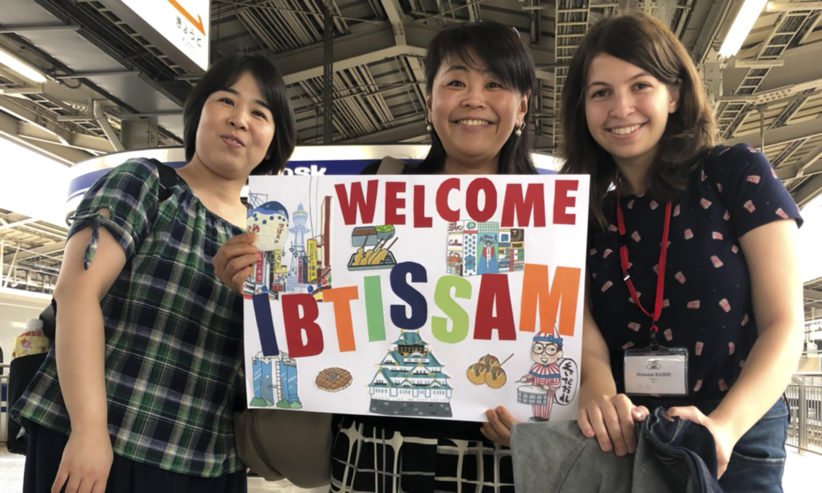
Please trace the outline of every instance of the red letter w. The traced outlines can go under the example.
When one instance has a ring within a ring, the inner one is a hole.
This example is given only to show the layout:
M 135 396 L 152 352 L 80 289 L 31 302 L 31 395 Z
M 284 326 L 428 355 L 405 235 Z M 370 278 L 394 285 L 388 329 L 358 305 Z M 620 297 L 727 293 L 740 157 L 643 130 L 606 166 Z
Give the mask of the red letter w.
M 339 205 L 344 222 L 347 225 L 356 224 L 358 210 L 362 219 L 361 224 L 365 224 L 373 222 L 378 188 L 378 180 L 371 180 L 367 182 L 367 194 L 364 196 L 361 182 L 355 182 L 350 184 L 350 198 L 346 189 L 346 184 L 339 184 L 335 185 Z

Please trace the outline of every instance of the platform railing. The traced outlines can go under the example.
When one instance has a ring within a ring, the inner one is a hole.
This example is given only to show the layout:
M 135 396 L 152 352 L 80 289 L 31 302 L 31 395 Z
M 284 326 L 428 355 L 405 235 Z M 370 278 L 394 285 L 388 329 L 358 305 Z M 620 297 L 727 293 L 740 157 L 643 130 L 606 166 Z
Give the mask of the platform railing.
M 8 390 L 9 368 L 9 364 L 5 363 L 0 364 L 0 443 L 7 443 L 7 438 L 9 413 L 8 412 Z
M 791 414 L 786 445 L 794 447 L 799 451 L 813 453 L 822 455 L 822 373 L 814 374 L 795 374 L 786 391 L 786 395 Z M 0 364 L 2 371 L 0 375 L 0 443 L 5 443 L 7 439 L 8 421 L 8 364 Z
M 813 374 L 797 374 L 793 376 L 791 383 L 786 390 L 786 395 L 791 413 L 787 441 L 787 445 L 797 448 L 800 452 L 810 452 L 822 455 L 822 372 Z

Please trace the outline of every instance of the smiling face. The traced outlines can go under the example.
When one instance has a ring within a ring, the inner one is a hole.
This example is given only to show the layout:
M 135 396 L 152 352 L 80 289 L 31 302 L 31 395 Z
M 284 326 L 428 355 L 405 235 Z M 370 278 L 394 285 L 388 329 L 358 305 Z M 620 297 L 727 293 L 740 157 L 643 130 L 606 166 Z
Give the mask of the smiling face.
M 551 364 L 562 358 L 563 354 L 562 349 L 555 344 L 550 342 L 533 341 L 531 351 L 531 357 L 534 362 L 544 366 L 550 365 Z
M 599 54 L 591 60 L 585 91 L 585 112 L 588 130 L 596 142 L 609 153 L 624 173 L 627 166 L 646 171 L 656 156 L 658 143 L 665 130 L 669 114 L 677 110 L 678 88 L 666 85 L 640 67 L 606 54 Z
M 472 56 L 473 63 L 454 58 L 447 58 L 441 63 L 433 82 L 431 92 L 426 99 L 428 117 L 442 143 L 446 153 L 444 172 L 453 174 L 472 173 L 497 173 L 500 150 L 516 128 L 521 125 L 527 111 L 528 95 L 521 94 L 516 88 L 506 85 L 499 76 L 489 71 L 477 56 Z
M 235 180 L 245 180 L 250 173 L 267 155 L 275 133 L 272 113 L 265 100 L 255 79 L 250 73 L 246 72 L 241 75 L 229 88 L 216 91 L 209 95 L 202 108 L 200 119 L 196 134 L 195 153 L 191 163 L 206 167 L 210 172 L 226 179 Z

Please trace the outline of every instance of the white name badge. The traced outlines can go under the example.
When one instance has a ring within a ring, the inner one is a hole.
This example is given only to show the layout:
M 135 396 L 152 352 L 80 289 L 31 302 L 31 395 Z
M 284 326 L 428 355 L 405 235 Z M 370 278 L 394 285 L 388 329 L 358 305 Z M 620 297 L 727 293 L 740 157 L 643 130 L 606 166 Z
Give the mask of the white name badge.
M 688 353 L 686 348 L 667 348 L 661 347 L 654 350 L 648 348 L 626 350 L 624 354 L 624 381 L 626 394 L 662 396 L 682 396 L 688 394 Z

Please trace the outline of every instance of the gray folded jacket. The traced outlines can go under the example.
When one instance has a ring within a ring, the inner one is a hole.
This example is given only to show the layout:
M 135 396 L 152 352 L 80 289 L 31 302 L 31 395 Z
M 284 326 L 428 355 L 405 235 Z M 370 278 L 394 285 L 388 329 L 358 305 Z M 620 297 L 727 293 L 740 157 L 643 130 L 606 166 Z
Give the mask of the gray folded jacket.
M 713 437 L 705 427 L 689 421 L 667 417 L 661 407 L 635 428 L 639 438 L 635 453 L 621 457 L 600 451 L 597 440 L 584 437 L 575 421 L 535 423 L 521 423 L 513 425 L 511 441 L 515 486 L 517 493 L 653 492 L 715 493 L 722 491 L 716 480 L 716 455 Z

